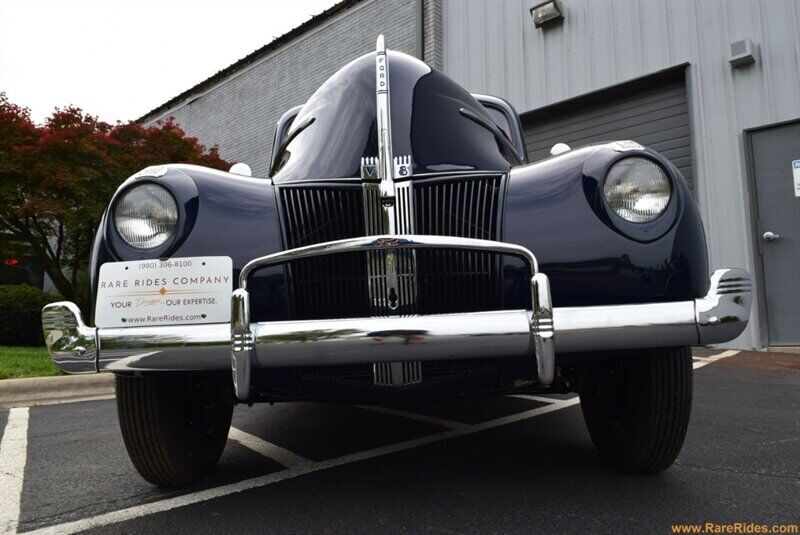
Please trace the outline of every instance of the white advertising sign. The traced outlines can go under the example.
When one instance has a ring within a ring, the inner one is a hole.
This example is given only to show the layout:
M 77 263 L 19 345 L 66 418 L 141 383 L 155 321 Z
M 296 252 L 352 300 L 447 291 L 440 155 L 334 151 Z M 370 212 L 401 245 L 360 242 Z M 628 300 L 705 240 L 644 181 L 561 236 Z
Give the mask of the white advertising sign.
M 794 189 L 794 193 L 795 197 L 800 197 L 800 160 L 796 160 L 792 162 L 792 166 Z
M 233 283 L 232 262 L 231 257 L 191 257 L 108 263 L 102 265 L 100 269 L 95 310 L 95 323 L 97 327 L 123 327 L 217 323 L 230 321 L 230 306 Z

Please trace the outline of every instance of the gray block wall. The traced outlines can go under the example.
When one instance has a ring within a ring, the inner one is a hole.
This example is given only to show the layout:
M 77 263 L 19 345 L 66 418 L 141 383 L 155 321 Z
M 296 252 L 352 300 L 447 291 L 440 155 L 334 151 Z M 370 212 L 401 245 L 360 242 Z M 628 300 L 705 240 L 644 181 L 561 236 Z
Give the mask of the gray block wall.
M 275 123 L 287 109 L 305 102 L 324 81 L 346 63 L 374 49 L 377 34 L 384 33 L 388 48 L 419 56 L 419 16 L 422 4 L 416 1 L 365 0 L 337 15 L 199 94 L 156 117 L 148 118 L 147 124 L 172 116 L 186 132 L 208 146 L 218 145 L 223 158 L 232 162 L 245 162 L 252 168 L 254 176 L 267 176 Z
M 423 60 L 431 67 L 438 70 L 443 70 L 442 33 L 442 0 L 424 0 L 423 11 Z

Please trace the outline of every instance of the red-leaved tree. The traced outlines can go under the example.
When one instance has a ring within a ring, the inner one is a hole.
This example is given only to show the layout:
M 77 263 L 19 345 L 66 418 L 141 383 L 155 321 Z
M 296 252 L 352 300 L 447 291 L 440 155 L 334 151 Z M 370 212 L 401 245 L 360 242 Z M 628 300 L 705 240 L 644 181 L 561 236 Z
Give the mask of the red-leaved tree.
M 172 119 L 146 128 L 133 122 L 110 125 L 74 106 L 56 110 L 41 127 L 31 120 L 30 111 L 11 102 L 0 92 L 0 232 L 29 245 L 61 295 L 85 308 L 89 300 L 89 290 L 86 272 L 92 240 L 103 212 L 116 189 L 127 177 L 147 166 L 168 163 L 192 163 L 226 170 L 230 165 L 220 157 L 216 146 L 208 149 L 184 133 Z

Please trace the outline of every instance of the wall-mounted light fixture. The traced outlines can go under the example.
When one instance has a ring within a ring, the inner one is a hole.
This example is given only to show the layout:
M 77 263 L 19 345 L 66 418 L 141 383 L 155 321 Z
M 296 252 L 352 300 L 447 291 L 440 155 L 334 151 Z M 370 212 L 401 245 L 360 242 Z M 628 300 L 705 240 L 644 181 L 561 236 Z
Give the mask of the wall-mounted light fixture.
M 530 8 L 530 13 L 534 23 L 535 27 L 539 28 L 547 24 L 554 24 L 563 20 L 564 16 L 563 6 L 561 0 L 547 0 Z

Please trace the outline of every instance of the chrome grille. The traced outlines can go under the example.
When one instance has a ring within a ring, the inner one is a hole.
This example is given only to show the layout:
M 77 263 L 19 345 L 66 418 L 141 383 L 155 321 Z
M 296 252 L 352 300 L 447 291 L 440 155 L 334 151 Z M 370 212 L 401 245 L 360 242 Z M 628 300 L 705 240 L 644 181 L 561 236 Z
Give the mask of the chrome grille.
M 436 306 L 438 313 L 501 309 L 502 305 L 501 280 L 501 255 L 490 253 L 460 251 L 456 250 L 422 250 L 416 252 L 417 294 L 418 307 L 424 311 Z M 493 240 L 499 239 L 499 206 L 501 189 L 501 176 L 466 178 L 417 184 L 414 189 L 416 212 L 416 225 L 422 234 L 441 235 Z
M 288 249 L 329 241 L 366 235 L 363 214 L 362 190 L 360 184 L 348 187 L 289 187 L 279 188 L 284 227 L 284 239 Z
M 287 266 L 291 319 L 312 319 L 464 312 L 502 309 L 502 256 L 497 254 L 451 250 L 405 250 L 393 252 L 383 251 L 335 255 L 293 262 Z M 444 235 L 485 239 L 500 239 L 500 221 L 503 179 L 501 175 L 478 175 L 408 181 L 396 184 L 395 226 L 398 233 Z M 351 237 L 384 233 L 387 227 L 377 184 L 346 184 L 277 187 L 285 247 L 290 248 Z M 397 276 L 396 286 L 399 305 L 395 310 L 388 306 L 391 296 L 387 288 L 387 254 L 393 254 Z
M 308 259 L 291 262 L 287 267 L 290 309 L 290 317 L 297 319 L 322 319 L 340 317 L 356 317 L 363 314 L 370 300 L 364 282 L 367 278 L 367 268 L 363 253 L 327 256 L 323 259 Z M 361 185 L 350 187 L 295 187 L 279 189 L 280 207 L 283 222 L 284 240 L 287 249 L 329 241 L 365 235 Z
M 461 177 L 450 180 L 441 180 L 417 183 L 414 187 L 416 226 L 420 234 L 453 236 L 494 240 L 499 238 L 499 214 L 498 205 L 500 201 L 501 176 L 482 177 L 469 178 Z
M 376 385 L 389 386 L 401 386 L 420 383 L 422 382 L 422 363 L 419 361 L 411 361 L 409 362 L 383 362 L 373 364 L 373 382 Z
M 397 386 L 416 384 L 426 381 L 447 380 L 478 373 L 487 373 L 496 371 L 495 359 L 462 359 L 458 360 L 397 362 L 393 363 L 355 364 L 326 366 L 306 367 L 302 369 L 302 378 L 306 380 L 366 385 Z
M 397 269 L 397 286 L 399 306 L 396 312 L 399 315 L 408 315 L 420 313 L 417 300 L 417 280 L 415 272 L 415 259 L 417 252 L 412 250 L 400 250 L 395 253 Z M 404 234 L 425 233 L 416 231 L 414 216 L 415 210 L 413 195 L 413 184 L 410 180 L 396 185 L 396 221 L 395 226 L 398 234 Z

